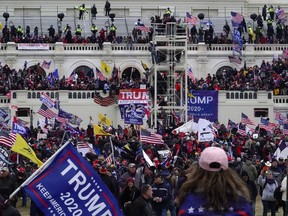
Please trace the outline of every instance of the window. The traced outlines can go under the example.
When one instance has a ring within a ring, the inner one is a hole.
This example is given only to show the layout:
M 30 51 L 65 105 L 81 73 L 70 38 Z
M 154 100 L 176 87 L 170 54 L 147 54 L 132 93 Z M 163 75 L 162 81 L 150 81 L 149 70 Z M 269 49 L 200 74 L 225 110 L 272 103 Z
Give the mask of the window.
M 269 112 L 268 108 L 254 108 L 254 117 L 268 117 L 268 110 Z
M 19 117 L 29 117 L 30 115 L 30 108 L 18 108 L 18 111 L 16 111 L 16 116 Z

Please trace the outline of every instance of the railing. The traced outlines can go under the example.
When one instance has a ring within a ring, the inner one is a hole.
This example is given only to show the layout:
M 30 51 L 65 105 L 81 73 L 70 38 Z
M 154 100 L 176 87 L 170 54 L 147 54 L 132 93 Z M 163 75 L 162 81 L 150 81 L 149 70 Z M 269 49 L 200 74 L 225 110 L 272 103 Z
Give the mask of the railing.
M 59 98 L 59 99 L 63 98 L 72 99 L 87 99 L 94 98 L 95 92 L 96 91 L 76 90 L 65 90 L 49 91 L 51 90 L 43 91 L 18 90 L 13 90 L 11 96 L 12 96 L 12 100 L 17 98 L 20 97 L 24 97 L 28 100 L 33 99 L 40 99 L 42 92 L 44 92 L 50 97 L 53 99 Z M 268 91 L 228 91 L 220 90 L 219 92 L 219 96 L 220 96 L 226 100 L 252 100 L 259 99 L 259 97 L 263 97 L 267 100 L 273 100 L 274 103 L 283 103 L 288 104 L 288 95 L 282 96 L 273 96 L 273 95 L 272 91 L 266 92 Z M 0 104 L 4 103 L 10 103 L 10 99 L 9 99 L 5 96 L 0 96 Z M 101 93 L 101 91 L 98 92 Z
M 281 52 L 286 49 L 288 49 L 288 44 L 265 44 L 261 45 L 257 44 L 244 44 L 242 50 L 249 52 L 254 50 L 258 52 L 277 51 Z M 111 47 L 111 50 L 116 51 L 124 51 L 128 50 L 137 51 L 148 51 L 148 44 L 144 44 L 136 43 L 132 44 L 132 48 L 125 43 L 113 44 L 108 42 L 104 44 L 104 49 Z M 203 44 L 187 44 L 187 51 L 198 51 L 200 47 L 204 47 L 204 48 L 208 53 L 211 52 L 228 51 L 232 51 L 232 44 L 213 44 L 209 50 L 207 45 L 202 43 Z M 98 44 L 69 44 L 58 42 L 57 46 L 61 48 L 62 46 L 64 51 L 101 51 L 101 50 Z M 10 51 L 17 50 L 17 44 L 12 42 L 6 43 L 2 43 L 0 46 L 0 50 L 5 50 Z M 49 51 L 56 51 L 56 44 L 49 44 Z M 25 50 L 19 50 L 19 52 L 25 52 Z M 36 52 L 38 50 L 30 50 Z
M 274 104 L 288 104 L 288 95 L 284 96 L 274 96 L 273 99 Z

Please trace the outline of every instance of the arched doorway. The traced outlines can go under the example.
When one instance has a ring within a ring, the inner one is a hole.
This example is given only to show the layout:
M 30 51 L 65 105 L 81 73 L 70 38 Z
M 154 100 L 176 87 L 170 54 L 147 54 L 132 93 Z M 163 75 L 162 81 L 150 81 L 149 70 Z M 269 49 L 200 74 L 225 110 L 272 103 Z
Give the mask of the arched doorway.
M 93 68 L 87 67 L 89 66 L 82 65 L 80 66 L 78 66 L 70 75 L 73 73 L 75 73 L 79 76 L 77 77 L 83 77 L 83 78 L 87 76 L 91 78 L 95 78 L 93 77 L 95 76 Z
M 228 73 L 232 72 L 234 69 L 232 67 L 228 66 L 223 66 L 217 70 L 216 75 L 217 76 L 224 76 Z
M 122 77 L 120 78 L 125 79 L 126 79 L 130 81 L 130 79 L 137 80 L 135 79 L 139 79 L 141 78 L 141 74 L 137 69 L 133 67 L 128 67 L 130 68 L 126 68 L 122 73 Z
M 41 66 L 39 62 L 38 64 L 36 64 L 27 68 L 27 71 L 29 71 L 35 74 L 40 74 L 45 77 L 47 77 L 47 75 L 45 71 Z

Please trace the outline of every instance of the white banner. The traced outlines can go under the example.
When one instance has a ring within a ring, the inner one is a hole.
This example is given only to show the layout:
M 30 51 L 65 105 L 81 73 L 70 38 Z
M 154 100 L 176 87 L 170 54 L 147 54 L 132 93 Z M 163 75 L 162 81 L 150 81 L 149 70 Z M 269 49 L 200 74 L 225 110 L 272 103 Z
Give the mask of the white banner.
M 211 126 L 211 122 L 205 119 L 200 118 L 198 122 L 198 141 L 201 142 L 213 141 L 214 139 L 214 135 L 212 133 L 212 128 L 209 127 L 210 124 Z
M 33 43 L 21 43 L 17 44 L 18 46 L 18 50 L 49 50 L 49 44 Z

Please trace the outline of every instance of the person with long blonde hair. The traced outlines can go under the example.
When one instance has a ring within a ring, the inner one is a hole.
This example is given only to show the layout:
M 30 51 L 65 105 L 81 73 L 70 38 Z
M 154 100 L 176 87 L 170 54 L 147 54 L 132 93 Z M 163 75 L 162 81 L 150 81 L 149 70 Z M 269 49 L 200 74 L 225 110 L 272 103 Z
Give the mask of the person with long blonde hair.
M 228 167 L 228 157 L 224 150 L 218 147 L 208 147 L 203 150 L 200 156 L 199 162 L 192 165 L 189 170 L 189 175 L 187 180 L 181 187 L 178 198 L 178 203 L 180 206 L 178 216 L 199 215 L 207 215 L 244 216 L 252 216 L 253 212 L 250 198 L 250 194 L 245 184 L 235 171 Z

